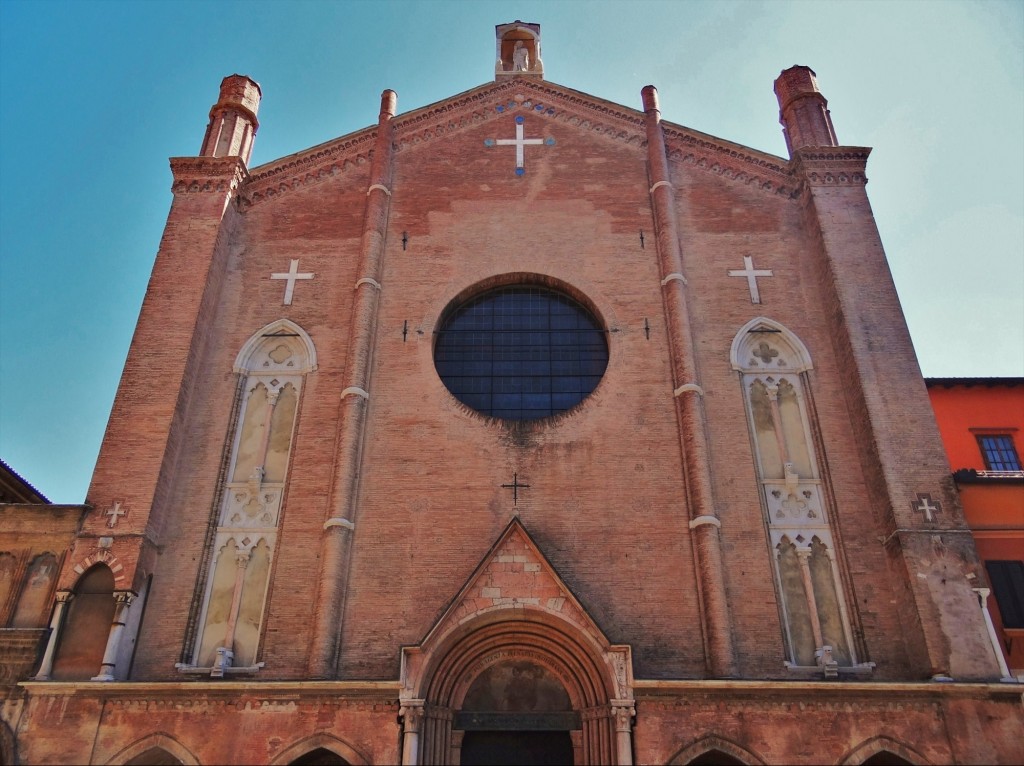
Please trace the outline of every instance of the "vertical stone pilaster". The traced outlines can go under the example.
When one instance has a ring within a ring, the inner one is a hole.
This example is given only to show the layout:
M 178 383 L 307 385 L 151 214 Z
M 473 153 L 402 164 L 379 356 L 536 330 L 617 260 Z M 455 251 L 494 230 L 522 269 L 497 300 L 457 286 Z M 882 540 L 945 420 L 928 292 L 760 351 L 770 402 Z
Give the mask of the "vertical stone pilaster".
M 675 194 L 670 178 L 657 94 L 653 86 L 646 86 L 642 92 L 646 120 L 650 189 L 669 338 L 677 419 L 684 465 L 684 483 L 699 584 L 708 663 L 711 674 L 717 677 L 734 676 L 737 672 L 725 586 L 718 518 L 713 497 L 707 427 L 693 349 L 696 345 L 685 295 L 686 281 L 682 271 L 682 257 L 678 227 Z
M 346 370 L 347 377 L 339 412 L 340 427 L 335 453 L 335 473 L 322 546 L 323 562 L 314 621 L 314 633 L 309 662 L 309 672 L 315 678 L 328 678 L 334 674 L 344 608 L 348 570 L 347 559 L 356 517 L 364 428 L 371 391 L 370 381 L 373 346 L 376 330 L 386 231 L 390 208 L 393 143 L 391 121 L 397 108 L 397 95 L 388 89 L 382 94 L 377 135 L 371 167 L 363 227 L 359 277 L 354 288 L 357 292 L 349 325 L 351 334 Z

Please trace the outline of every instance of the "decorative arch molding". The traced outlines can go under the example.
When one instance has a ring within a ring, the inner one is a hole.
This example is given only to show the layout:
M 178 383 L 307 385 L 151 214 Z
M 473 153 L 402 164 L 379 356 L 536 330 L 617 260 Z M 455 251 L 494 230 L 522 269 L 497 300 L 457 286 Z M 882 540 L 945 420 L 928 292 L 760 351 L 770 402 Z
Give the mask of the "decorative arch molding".
M 124 589 L 125 581 L 124 564 L 107 549 L 100 549 L 85 556 L 72 566 L 72 571 L 76 576 L 70 586 L 75 589 L 85 573 L 97 564 L 102 564 L 108 567 L 113 575 L 116 590 Z
M 604 703 L 617 697 L 613 669 L 599 648 L 567 623 L 545 612 L 527 607 L 522 609 L 501 609 L 487 613 L 468 623 L 465 629 L 449 635 L 443 645 L 438 647 L 425 670 L 417 696 L 453 708 L 460 707 L 471 684 L 485 670 L 503 661 L 521 659 L 531 661 L 550 671 L 564 686 L 575 709 L 580 710 Z
M 713 735 L 708 735 L 697 740 L 679 750 L 669 761 L 670 766 L 684 766 L 701 755 L 710 751 L 718 751 L 728 755 L 750 766 L 763 766 L 765 761 L 742 746 L 729 740 Z
M 788 672 L 800 677 L 836 678 L 841 674 L 868 674 L 873 663 L 863 661 L 867 651 L 856 629 L 856 599 L 850 587 L 838 529 L 832 524 L 837 512 L 815 408 L 809 372 L 813 369 L 810 353 L 801 340 L 781 323 L 763 316 L 748 321 L 735 336 L 730 349 L 730 361 L 740 383 L 767 530 Z
M 886 736 L 880 735 L 869 739 L 849 751 L 841 758 L 836 763 L 842 766 L 859 766 L 878 753 L 887 752 L 895 755 L 913 764 L 929 765 L 933 763 L 908 745 Z
M 288 319 L 279 319 L 267 325 L 251 337 L 244 345 L 237 356 L 232 369 L 237 373 L 298 375 L 317 370 L 317 359 L 315 347 L 310 337 L 302 327 Z M 285 358 L 275 352 L 283 345 L 292 354 Z
M 316 349 L 308 333 L 298 324 L 283 318 L 270 323 L 249 338 L 238 353 L 232 370 L 238 375 L 238 388 L 225 450 L 226 472 L 220 481 L 211 514 L 216 520 L 216 530 L 205 552 L 200 577 L 205 579 L 201 603 L 189 634 L 179 672 L 206 675 L 255 674 L 263 664 L 258 659 L 286 489 L 305 376 L 317 369 Z
M 781 323 L 763 316 L 751 320 L 742 327 L 733 340 L 730 351 L 730 362 L 734 370 L 751 373 L 762 373 L 769 370 L 782 372 L 799 373 L 813 369 L 810 353 L 801 340 Z
M 632 763 L 633 678 L 630 646 L 612 644 L 561 580 L 517 518 L 509 524 L 442 617 L 418 646 L 403 647 L 400 700 L 403 723 L 403 762 L 423 764 L 457 762 L 461 756 L 462 735 L 478 725 L 468 714 L 477 712 L 467 700 L 474 683 L 491 670 L 505 672 L 497 666 L 528 664 L 564 690 L 568 705 L 555 728 L 568 732 L 573 743 L 575 763 Z
M 154 748 L 158 748 L 163 750 L 179 760 L 184 766 L 198 766 L 200 762 L 191 752 L 190 750 L 169 734 L 162 732 L 156 732 L 148 735 L 127 746 L 105 763 L 112 765 L 122 765 Z
M 364 766 L 370 763 L 368 759 L 343 740 L 331 735 L 321 733 L 304 738 L 294 743 L 283 750 L 270 761 L 271 766 L 285 766 L 293 761 L 309 752 L 319 749 L 326 749 L 336 754 L 354 766 Z

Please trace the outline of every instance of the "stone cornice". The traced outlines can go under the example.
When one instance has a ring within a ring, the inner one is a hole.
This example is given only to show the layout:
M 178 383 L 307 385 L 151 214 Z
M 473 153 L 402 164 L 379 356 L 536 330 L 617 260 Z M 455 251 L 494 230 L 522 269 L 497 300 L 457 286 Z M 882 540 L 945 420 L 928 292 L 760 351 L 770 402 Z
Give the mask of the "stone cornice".
M 799 178 L 801 183 L 811 186 L 864 186 L 868 181 L 865 170 L 868 157 L 872 149 L 865 147 L 815 147 L 797 150 L 792 161 L 795 175 Z
M 809 702 L 813 700 L 832 701 L 828 698 L 849 701 L 852 697 L 905 698 L 920 698 L 931 699 L 953 697 L 984 699 L 1003 697 L 1019 699 L 1024 692 L 1024 684 L 1014 683 L 955 682 L 949 683 L 925 682 L 788 681 L 708 680 L 659 680 L 635 679 L 633 685 L 637 701 L 660 698 L 667 699 L 696 693 L 707 694 L 719 694 L 731 697 L 746 694 L 759 696 L 767 694 L 779 699 L 796 698 Z
M 682 163 L 758 189 L 768 193 L 789 197 L 795 197 L 799 191 L 799 179 L 795 177 L 793 165 L 773 155 L 761 153 L 678 126 L 662 122 L 670 162 Z
M 215 192 L 224 193 L 232 193 L 248 179 L 249 175 L 244 163 L 239 157 L 172 157 L 169 161 L 173 176 L 172 190 L 174 194 Z
M 395 119 L 396 141 L 401 149 L 448 134 L 468 124 L 479 123 L 497 116 L 497 106 L 503 106 L 505 111 L 537 111 L 536 106 L 550 107 L 539 112 L 544 117 L 563 122 L 642 149 L 646 146 L 645 115 L 641 112 L 545 81 L 517 78 L 487 85 Z M 758 152 L 675 124 L 663 122 L 670 161 L 690 163 L 696 168 L 775 194 L 795 196 L 799 188 L 789 163 L 773 155 Z M 399 137 L 398 128 L 415 128 L 404 136 Z
M 395 117 L 391 122 L 397 153 L 510 113 L 529 113 L 630 145 L 640 151 L 647 145 L 644 113 L 546 81 L 514 77 L 490 83 Z M 238 195 L 241 210 L 319 182 L 369 163 L 376 134 L 375 125 L 253 169 Z M 688 164 L 696 169 L 754 187 L 771 194 L 795 196 L 799 187 L 790 162 L 670 123 L 663 123 L 671 161 Z
M 180 705 L 185 697 L 196 706 L 227 704 L 234 706 L 239 699 L 251 700 L 255 703 L 277 704 L 327 698 L 340 704 L 346 700 L 375 702 L 397 706 L 401 684 L 397 681 L 222 681 L 199 680 L 195 681 L 149 682 L 82 682 L 24 681 L 19 684 L 33 697 L 67 697 L 94 698 L 125 704 L 150 703 Z
M 254 205 L 297 189 L 317 183 L 359 166 L 367 165 L 372 157 L 376 133 L 376 125 L 319 145 L 310 149 L 255 168 L 239 195 L 239 204 L 243 210 Z
M 642 148 L 646 141 L 643 114 L 552 83 L 524 78 L 512 78 L 489 84 L 395 118 L 396 142 L 401 149 L 452 133 L 464 127 L 496 118 L 502 114 L 522 109 L 537 112 L 538 116 L 564 122 Z

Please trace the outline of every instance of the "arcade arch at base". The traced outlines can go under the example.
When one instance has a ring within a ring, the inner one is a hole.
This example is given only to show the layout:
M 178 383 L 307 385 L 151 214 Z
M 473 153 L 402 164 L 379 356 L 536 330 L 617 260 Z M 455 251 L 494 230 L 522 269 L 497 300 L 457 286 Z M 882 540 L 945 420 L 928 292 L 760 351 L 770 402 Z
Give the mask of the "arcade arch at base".
M 275 766 L 287 764 L 297 764 L 311 766 L 315 764 L 348 764 L 355 766 L 370 763 L 367 759 L 351 746 L 339 738 L 326 734 L 317 734 L 294 743 L 285 749 L 272 759 L 271 764 Z
M 428 639 L 422 647 L 407 648 L 403 654 L 405 689 L 402 696 L 403 764 L 463 764 L 483 760 L 492 763 L 632 764 L 631 720 L 634 712 L 628 669 L 628 648 L 612 646 L 549 614 L 520 607 L 481 615 L 430 648 Z

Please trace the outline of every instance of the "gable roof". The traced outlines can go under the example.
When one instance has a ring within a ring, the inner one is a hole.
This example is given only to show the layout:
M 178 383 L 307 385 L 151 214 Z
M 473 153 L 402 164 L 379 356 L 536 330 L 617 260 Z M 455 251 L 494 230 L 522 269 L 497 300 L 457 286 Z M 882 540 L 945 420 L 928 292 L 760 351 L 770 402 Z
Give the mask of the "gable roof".
M 0 458 L 0 503 L 21 504 L 51 504 L 47 498 L 5 462 Z
M 391 121 L 396 149 L 398 153 L 436 139 L 446 137 L 518 110 L 528 110 L 546 119 L 562 122 L 609 140 L 624 142 L 641 150 L 646 146 L 645 113 L 548 81 L 525 77 L 514 77 L 491 82 L 407 113 L 396 115 Z M 798 186 L 790 161 L 673 123 L 662 121 L 670 162 L 690 164 L 700 172 L 708 172 L 770 193 L 793 197 Z M 368 164 L 378 127 L 370 126 L 252 169 L 238 193 L 242 209 Z

